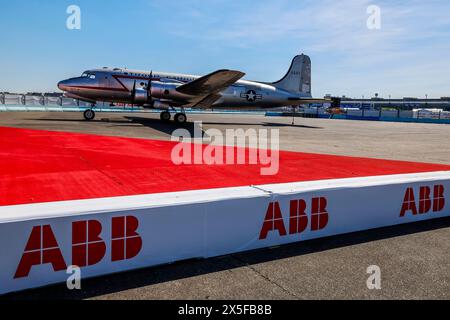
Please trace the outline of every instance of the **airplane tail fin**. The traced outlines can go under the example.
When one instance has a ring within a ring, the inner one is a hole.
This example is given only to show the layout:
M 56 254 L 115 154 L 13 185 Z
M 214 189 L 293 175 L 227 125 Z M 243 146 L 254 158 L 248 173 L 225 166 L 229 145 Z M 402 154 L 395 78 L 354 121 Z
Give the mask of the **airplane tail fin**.
M 309 56 L 303 54 L 295 57 L 293 60 L 289 70 L 285 76 L 280 80 L 276 82 L 272 83 L 275 87 L 282 89 L 295 93 L 299 93 L 311 96 L 311 60 Z

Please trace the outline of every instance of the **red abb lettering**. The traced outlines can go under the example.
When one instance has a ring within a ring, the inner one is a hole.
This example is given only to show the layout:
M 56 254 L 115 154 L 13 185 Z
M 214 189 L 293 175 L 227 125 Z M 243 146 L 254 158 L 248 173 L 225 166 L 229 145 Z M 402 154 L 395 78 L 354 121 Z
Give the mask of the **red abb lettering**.
M 308 225 L 308 217 L 306 214 L 306 202 L 303 200 L 294 200 L 290 202 L 290 234 L 296 234 L 301 233 L 305 231 Z
M 259 239 L 261 240 L 266 239 L 269 232 L 271 231 L 278 230 L 280 236 L 286 235 L 286 231 L 279 203 L 275 201 L 275 203 L 271 202 L 269 205 L 260 235 Z
M 19 278 L 28 276 L 32 267 L 38 265 L 51 264 L 54 271 L 59 271 L 66 270 L 67 266 L 65 261 L 50 225 L 43 226 L 35 226 L 32 230 L 23 254 L 16 271 L 14 278 Z M 107 247 L 105 241 L 101 238 L 102 229 L 102 225 L 100 221 L 94 220 L 72 222 L 72 264 L 81 267 L 91 266 L 101 262 L 105 255 Z M 142 238 L 137 232 L 139 222 L 137 218 L 132 216 L 113 218 L 111 228 L 111 260 L 114 262 L 133 258 L 137 256 L 142 248 Z
M 403 217 L 406 213 L 408 211 L 412 211 L 413 216 L 414 215 L 417 215 L 417 210 L 415 200 L 414 192 L 413 188 L 408 188 L 406 192 L 401 210 L 400 217 Z
M 420 190 L 419 209 L 419 213 L 422 214 L 428 213 L 431 208 L 431 201 L 430 197 L 431 191 L 429 187 L 421 187 Z
M 111 250 L 112 261 L 117 261 L 129 259 L 134 258 L 140 251 L 142 247 L 142 240 L 139 234 L 136 232 L 139 225 L 138 219 L 132 216 L 128 216 L 126 217 L 118 217 L 112 219 L 112 252 Z
M 309 220 L 307 213 L 307 203 L 302 199 L 290 201 L 289 232 L 290 235 L 303 233 L 307 229 Z M 286 236 L 286 231 L 282 213 L 278 202 L 270 203 L 268 208 L 260 235 L 260 240 L 263 240 L 267 238 L 269 232 L 277 230 L 280 236 Z M 318 198 L 313 198 L 311 206 L 311 231 L 318 231 L 323 229 L 328 225 L 329 215 L 327 211 L 327 200 L 322 197 Z
M 327 205 L 327 201 L 325 198 L 321 197 L 322 198 L 313 198 L 312 200 L 311 223 L 311 229 L 312 231 L 316 231 L 324 229 L 328 223 L 328 213 L 326 209 Z
M 46 225 L 42 226 L 35 226 L 32 230 L 24 252 L 17 268 L 14 278 L 18 278 L 27 277 L 32 267 L 38 265 L 47 264 L 51 264 L 54 271 L 59 271 L 67 269 L 67 267 L 57 242 L 50 225 Z
M 88 221 L 80 221 L 72 223 L 72 264 L 81 267 L 94 265 L 102 260 L 106 252 L 106 245 L 100 236 L 102 230 L 102 226 L 100 222 L 96 220 L 92 220 Z
M 439 212 L 443 210 L 445 206 L 444 187 L 443 185 L 438 185 L 434 186 L 433 205 L 433 211 L 435 212 Z
M 417 210 L 416 202 L 413 188 L 408 188 L 406 191 L 400 214 L 400 217 L 403 217 L 409 210 L 414 215 L 420 214 L 424 214 L 429 213 L 433 206 L 433 212 L 439 212 L 443 210 L 445 206 L 445 199 L 444 192 L 445 190 L 443 185 L 435 185 L 433 188 L 433 202 L 431 199 L 431 188 L 427 186 L 420 187 L 419 210 Z

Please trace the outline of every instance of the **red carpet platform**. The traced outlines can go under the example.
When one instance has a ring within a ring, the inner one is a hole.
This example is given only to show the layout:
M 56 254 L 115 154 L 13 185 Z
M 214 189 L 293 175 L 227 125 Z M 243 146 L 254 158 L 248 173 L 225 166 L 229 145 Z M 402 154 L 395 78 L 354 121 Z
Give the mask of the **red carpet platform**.
M 244 186 L 321 180 L 440 171 L 450 171 L 450 166 L 430 164 L 313 154 L 280 151 L 279 173 L 274 176 L 262 176 L 260 173 L 261 165 L 174 165 L 171 159 L 171 151 L 176 143 L 152 140 L 101 136 L 71 133 L 5 128 L 0 128 L 0 206 L 82 199 L 89 199 L 121 196 Z
M 273 176 L 262 176 L 260 165 L 174 165 L 170 157 L 175 143 L 151 140 L 8 128 L 0 128 L 0 269 L 0 294 L 63 282 L 70 276 L 66 272 L 71 265 L 82 269 L 82 279 L 193 258 L 205 258 L 375 228 L 450 216 L 450 166 L 430 164 L 289 152 L 280 152 L 279 173 Z

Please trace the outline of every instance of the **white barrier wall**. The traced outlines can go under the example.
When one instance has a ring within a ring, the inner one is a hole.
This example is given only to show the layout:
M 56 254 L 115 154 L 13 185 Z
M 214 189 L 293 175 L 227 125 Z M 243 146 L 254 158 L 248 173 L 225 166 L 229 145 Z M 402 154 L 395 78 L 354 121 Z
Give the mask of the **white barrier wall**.
M 45 105 L 52 106 L 59 106 L 60 104 L 60 100 L 62 100 L 58 97 L 45 97 Z
M 62 98 L 62 106 L 72 106 L 77 105 L 77 101 L 75 99 L 67 98 Z
M 23 96 L 21 95 L 5 95 L 4 100 L 5 105 L 11 105 L 22 104 L 23 100 Z
M 44 103 L 44 97 L 42 96 L 25 96 L 25 103 L 26 105 L 35 106 L 42 106 Z
M 84 278 L 162 264 L 190 258 L 205 258 L 288 243 L 380 227 L 450 216 L 450 172 L 430 173 L 335 180 L 185 192 L 15 206 L 0 208 L 0 293 L 4 293 L 66 281 L 68 277 L 66 270 L 69 265 L 80 265 Z

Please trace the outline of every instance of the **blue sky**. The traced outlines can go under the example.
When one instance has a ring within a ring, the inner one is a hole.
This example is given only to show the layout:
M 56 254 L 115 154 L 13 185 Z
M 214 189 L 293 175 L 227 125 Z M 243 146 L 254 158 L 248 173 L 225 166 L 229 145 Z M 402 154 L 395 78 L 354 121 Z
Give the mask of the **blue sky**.
M 0 21 L 0 91 L 54 91 L 58 80 L 79 74 L 86 69 L 105 66 L 123 67 L 196 74 L 205 74 L 220 68 L 237 69 L 247 73 L 247 78 L 265 81 L 276 81 L 284 75 L 293 56 L 299 53 L 305 53 L 311 56 L 313 63 L 313 94 L 318 97 L 326 94 L 370 97 L 376 92 L 385 97 L 417 96 L 424 97 L 426 93 L 431 97 L 450 96 L 450 2 L 446 0 L 416 1 L 385 0 L 379 1 L 353 0 L 279 0 L 184 0 L 180 1 L 140 0 L 23 0 L 11 1 L 1 0 Z M 74 4 L 81 8 L 81 30 L 66 29 L 67 7 Z M 367 7 L 373 4 L 381 7 L 381 30 L 369 30 L 365 24 L 368 18 Z

